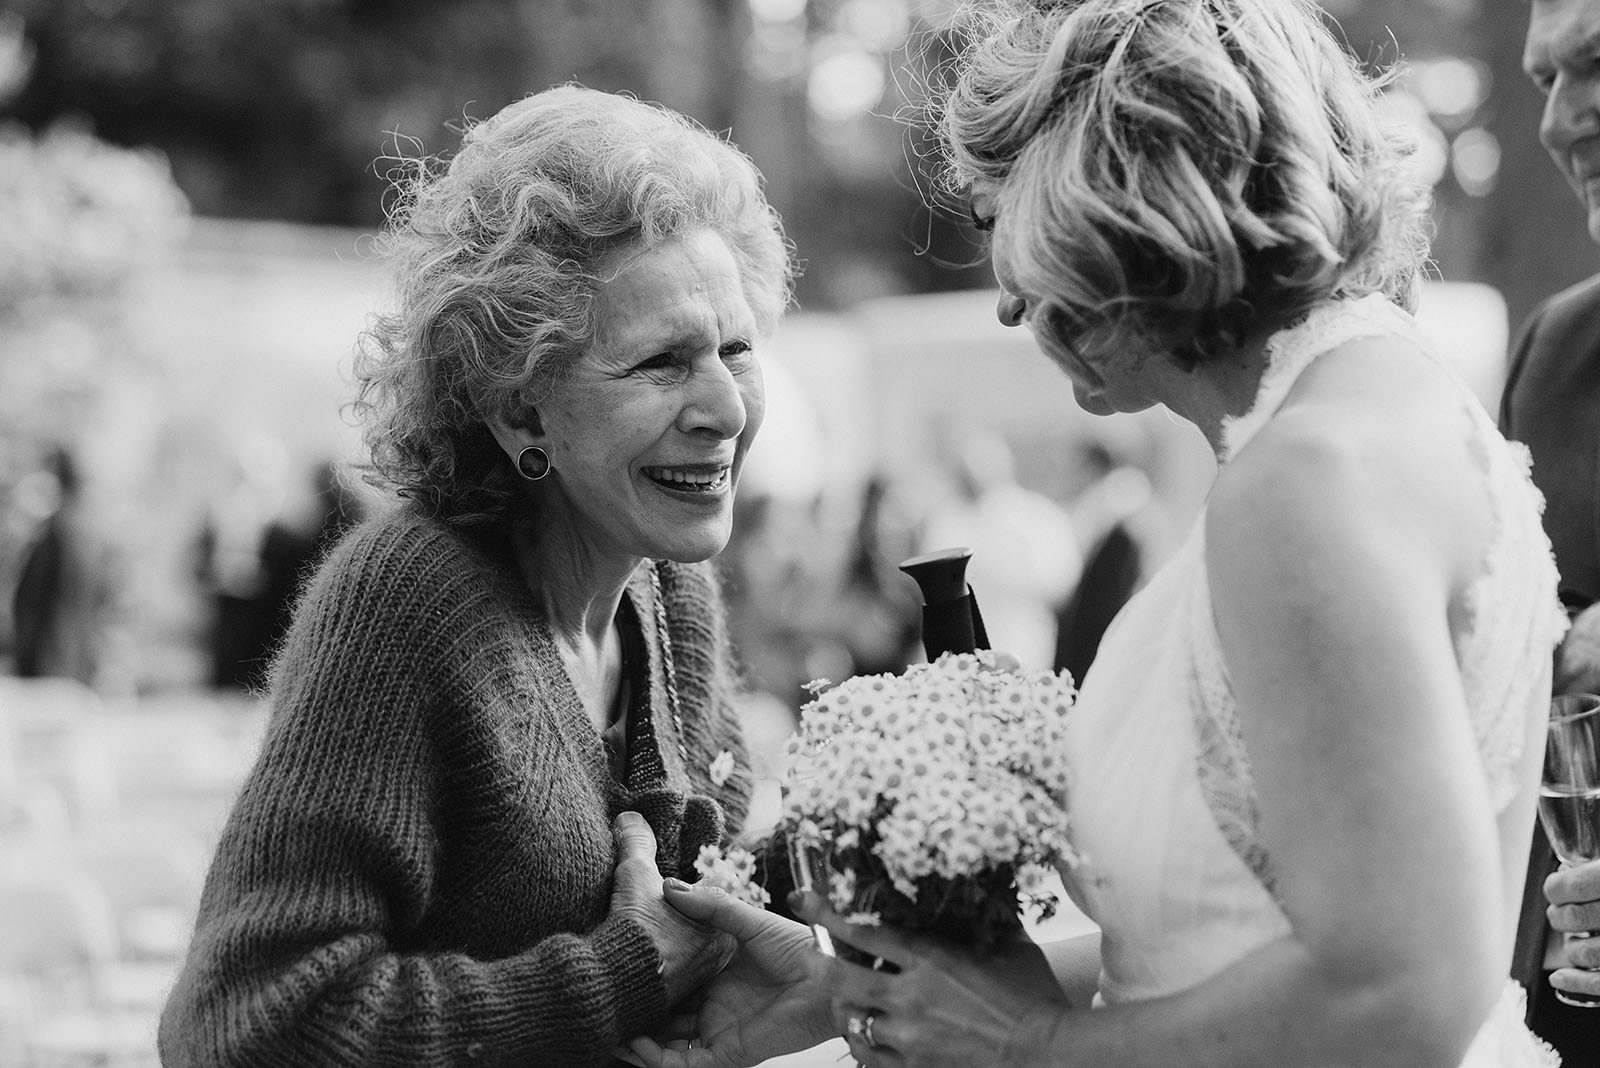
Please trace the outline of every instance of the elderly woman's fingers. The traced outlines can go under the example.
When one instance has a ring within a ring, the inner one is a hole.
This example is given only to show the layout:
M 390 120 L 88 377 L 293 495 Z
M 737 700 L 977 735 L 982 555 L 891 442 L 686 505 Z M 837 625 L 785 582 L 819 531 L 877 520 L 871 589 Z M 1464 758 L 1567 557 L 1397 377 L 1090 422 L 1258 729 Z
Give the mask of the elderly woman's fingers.
M 657 842 L 652 829 L 645 817 L 636 811 L 628 810 L 619 813 L 613 822 L 612 827 L 620 863 L 627 860 L 646 860 L 653 866 Z
M 618 814 L 612 825 L 617 858 L 612 900 L 614 906 L 624 902 L 633 903 L 660 897 L 659 876 L 655 861 L 657 846 L 653 830 L 642 815 L 633 811 L 625 811 Z

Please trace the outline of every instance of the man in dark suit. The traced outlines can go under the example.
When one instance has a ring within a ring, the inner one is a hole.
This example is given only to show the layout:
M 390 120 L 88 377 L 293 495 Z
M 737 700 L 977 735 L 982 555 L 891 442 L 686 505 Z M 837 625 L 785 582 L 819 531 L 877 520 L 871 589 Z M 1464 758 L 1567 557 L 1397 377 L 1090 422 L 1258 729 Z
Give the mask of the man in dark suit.
M 1508 436 L 1526 443 L 1533 456 L 1533 478 L 1546 497 L 1545 521 L 1561 576 L 1561 595 L 1574 623 L 1557 654 L 1555 692 L 1600 692 L 1600 275 L 1551 298 L 1532 315 L 1519 334 L 1502 400 L 1501 424 Z M 1553 990 L 1600 996 L 1600 972 L 1580 969 L 1600 967 L 1600 938 L 1562 941 L 1564 932 L 1600 931 L 1600 861 L 1559 870 L 1541 831 L 1536 830 L 1513 972 L 1529 988 L 1529 1025 L 1561 1051 L 1566 1068 L 1600 1067 L 1600 1007 L 1579 1008 L 1559 1003 Z M 1532 0 L 1523 69 L 1547 98 L 1538 136 L 1580 199 L 1591 239 L 1600 240 L 1600 0 Z

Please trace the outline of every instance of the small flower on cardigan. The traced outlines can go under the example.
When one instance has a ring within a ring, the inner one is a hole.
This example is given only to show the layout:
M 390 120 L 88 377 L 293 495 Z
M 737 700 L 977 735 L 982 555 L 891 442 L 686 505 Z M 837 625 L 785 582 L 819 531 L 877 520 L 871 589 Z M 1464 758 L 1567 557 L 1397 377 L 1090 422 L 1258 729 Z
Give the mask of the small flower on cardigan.
M 709 766 L 709 776 L 713 785 L 720 787 L 724 785 L 732 775 L 735 768 L 735 761 L 732 752 L 726 749 L 721 751 Z
M 718 845 L 709 844 L 701 847 L 695 865 L 704 885 L 724 889 L 730 896 L 759 908 L 765 908 L 771 901 L 770 893 L 754 882 L 756 859 L 747 849 L 732 845 L 725 854 Z

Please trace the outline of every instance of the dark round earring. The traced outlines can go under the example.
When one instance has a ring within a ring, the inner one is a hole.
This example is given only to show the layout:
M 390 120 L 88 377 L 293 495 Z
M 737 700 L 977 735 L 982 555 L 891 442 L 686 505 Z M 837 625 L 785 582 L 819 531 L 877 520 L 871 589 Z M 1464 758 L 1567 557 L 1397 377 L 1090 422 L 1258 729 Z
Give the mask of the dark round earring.
M 522 477 L 530 481 L 540 481 L 549 474 L 552 466 L 548 453 L 542 448 L 537 446 L 528 446 L 519 452 L 515 461 L 515 466 Z

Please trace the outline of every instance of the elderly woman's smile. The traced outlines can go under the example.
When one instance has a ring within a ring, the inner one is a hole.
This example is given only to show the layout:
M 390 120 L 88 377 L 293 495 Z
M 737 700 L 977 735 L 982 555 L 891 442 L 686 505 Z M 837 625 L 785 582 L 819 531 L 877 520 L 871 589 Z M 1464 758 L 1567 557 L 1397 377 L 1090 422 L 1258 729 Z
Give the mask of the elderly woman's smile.
M 647 477 L 671 490 L 701 495 L 719 492 L 728 489 L 730 482 L 731 464 L 706 464 L 674 467 L 647 467 L 643 469 Z

